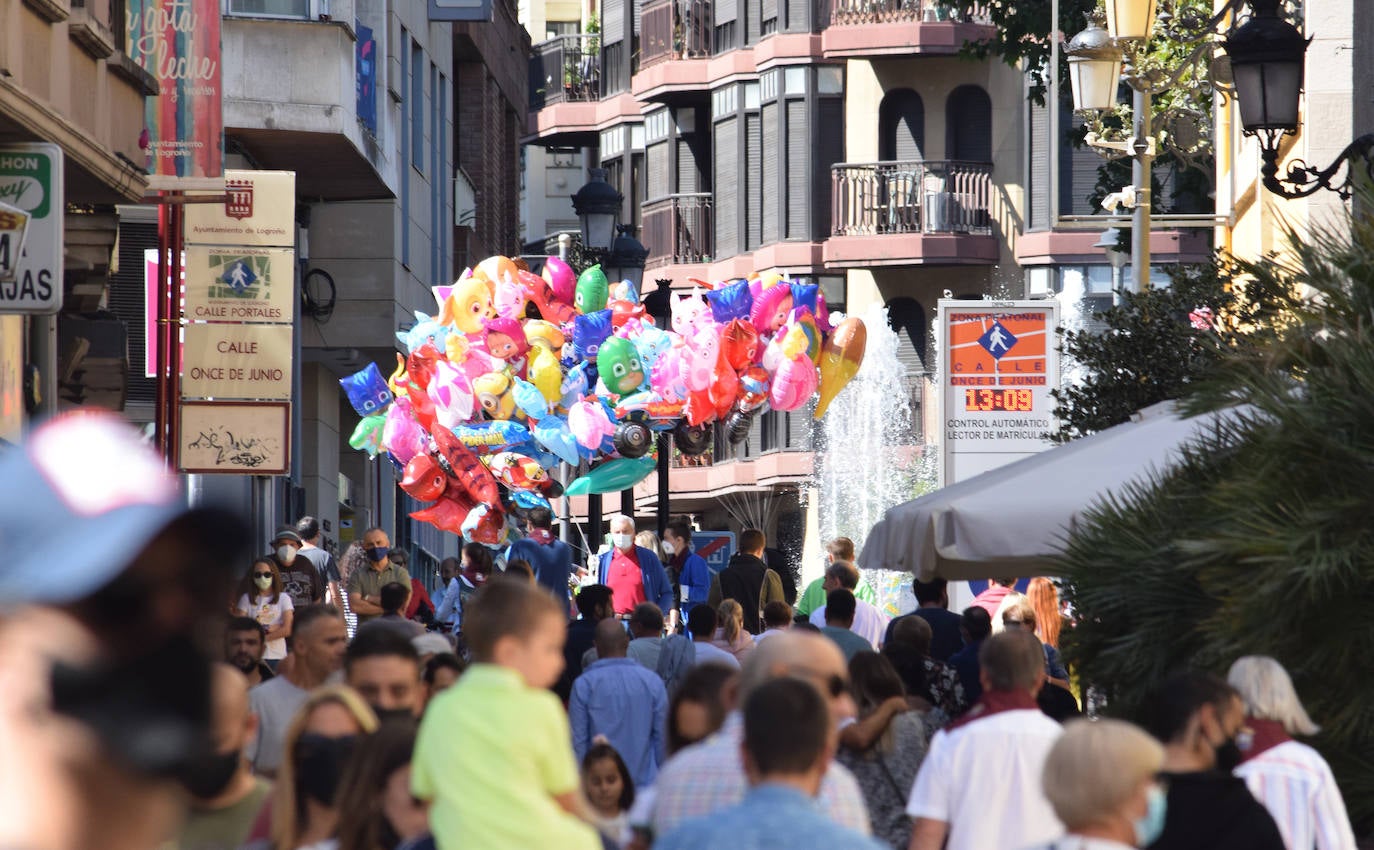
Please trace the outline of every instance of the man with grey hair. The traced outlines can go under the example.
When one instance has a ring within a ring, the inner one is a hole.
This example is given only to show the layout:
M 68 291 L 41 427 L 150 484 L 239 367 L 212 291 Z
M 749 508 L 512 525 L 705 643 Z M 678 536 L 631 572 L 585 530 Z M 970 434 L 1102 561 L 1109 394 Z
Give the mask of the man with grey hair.
M 1040 711 L 1035 698 L 1045 681 L 1043 648 L 1032 633 L 1017 630 L 990 637 L 978 652 L 983 695 L 958 721 L 935 734 L 910 795 L 906 812 L 914 818 L 910 850 L 980 850 L 1044 845 L 1062 835 L 1063 829 L 1042 790 L 1041 775 L 1046 758 L 1063 729 Z
M 616 513 L 610 519 L 612 549 L 600 555 L 597 576 L 598 582 L 612 588 L 614 615 L 623 619 L 629 616 L 639 603 L 654 602 L 662 612 L 671 608 L 673 596 L 672 582 L 656 553 L 635 544 L 635 523 L 631 517 Z
M 749 788 L 741 750 L 744 734 L 744 722 L 740 708 L 763 684 L 786 676 L 804 679 L 815 685 L 829 702 L 833 722 L 842 723 L 856 714 L 850 693 L 845 659 L 833 642 L 817 634 L 786 631 L 757 646 L 744 663 L 735 693 L 727 690 L 722 697 L 731 711 L 719 733 L 674 755 L 660 771 L 651 823 L 655 835 L 664 835 L 687 819 L 707 816 L 742 802 Z M 870 835 L 870 824 L 863 796 L 852 774 L 840 764 L 831 762 L 824 774 L 817 799 L 820 811 L 838 824 Z
M 881 648 L 889 619 L 875 606 L 857 598 L 853 622 L 848 628 L 868 642 L 875 651 Z M 837 560 L 827 566 L 822 587 L 827 595 L 836 590 L 848 590 L 851 594 L 855 592 L 860 580 L 859 570 L 851 561 Z M 826 606 L 822 605 L 811 613 L 809 620 L 811 624 L 823 629 L 827 626 Z

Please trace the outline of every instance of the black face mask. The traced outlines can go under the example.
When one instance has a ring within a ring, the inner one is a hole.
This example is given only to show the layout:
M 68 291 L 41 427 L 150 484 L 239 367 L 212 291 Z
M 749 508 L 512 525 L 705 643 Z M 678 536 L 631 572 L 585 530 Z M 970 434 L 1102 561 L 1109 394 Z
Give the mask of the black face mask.
M 401 722 L 415 724 L 415 719 L 412 710 L 408 708 L 403 708 L 381 709 L 374 706 L 373 709 L 379 723 L 392 723 Z
M 201 800 L 213 799 L 223 793 L 235 776 L 242 762 L 242 755 L 240 750 L 235 749 L 225 753 L 210 753 L 189 759 L 178 774 L 178 782 L 194 797 Z
M 1214 748 L 1216 756 L 1216 770 L 1229 774 L 1242 762 L 1243 755 L 1236 740 L 1233 736 Z
M 308 733 L 301 736 L 296 745 L 294 754 L 297 768 L 299 787 L 304 794 L 327 806 L 333 805 L 340 778 L 357 744 L 358 736 L 350 736 L 334 738 Z

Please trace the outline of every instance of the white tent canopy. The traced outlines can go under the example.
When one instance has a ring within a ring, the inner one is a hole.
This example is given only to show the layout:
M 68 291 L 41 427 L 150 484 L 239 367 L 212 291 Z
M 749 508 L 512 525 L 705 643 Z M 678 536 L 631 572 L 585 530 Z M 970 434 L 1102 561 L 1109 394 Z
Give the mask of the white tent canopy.
M 1236 408 L 1186 419 L 1180 418 L 1172 401 L 1141 410 L 1128 422 L 948 486 L 920 498 L 891 508 L 869 533 L 859 560 L 862 568 L 910 571 L 923 581 L 940 575 L 949 581 L 1049 574 L 1070 532 L 1085 512 L 1105 496 L 1168 468 L 1179 459 L 1181 447 L 1215 431 L 1218 421 L 1239 419 L 1244 410 Z

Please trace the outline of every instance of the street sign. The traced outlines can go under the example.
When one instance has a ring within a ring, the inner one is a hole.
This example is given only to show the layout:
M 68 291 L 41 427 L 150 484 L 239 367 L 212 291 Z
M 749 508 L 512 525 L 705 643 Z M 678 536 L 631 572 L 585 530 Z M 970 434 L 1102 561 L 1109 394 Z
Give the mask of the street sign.
M 192 321 L 276 323 L 292 323 L 294 316 L 295 273 L 294 252 L 290 249 L 270 249 L 246 247 L 226 248 L 191 246 L 186 249 L 184 272 L 186 285 L 185 318 Z
M 735 533 L 726 531 L 692 531 L 692 549 L 705 560 L 709 569 L 713 575 L 726 567 L 736 548 Z
M 7 282 L 15 280 L 23 249 L 25 237 L 31 217 L 27 212 L 5 203 L 0 203 L 0 282 Z
M 59 145 L 48 143 L 15 143 L 0 145 L 0 203 L 16 208 L 31 216 L 23 242 L 18 254 L 12 278 L 0 278 L 0 313 L 54 314 L 60 311 L 63 298 L 63 233 L 64 221 L 63 154 Z
M 289 470 L 290 404 L 267 402 L 182 402 L 180 408 L 178 467 L 180 471 L 190 473 L 229 473 L 263 475 L 285 475 Z
M 1059 385 L 1059 363 L 1053 335 L 1058 325 L 1058 302 L 1050 300 L 1008 302 L 940 300 L 938 330 L 940 342 L 940 420 L 943 424 L 941 485 L 952 484 L 1049 447 L 1048 434 L 1055 429 L 1051 391 Z
M 187 204 L 185 208 L 184 233 L 186 245 L 294 247 L 296 238 L 295 213 L 295 172 L 225 170 L 225 203 L 203 203 Z
M 184 357 L 182 365 L 181 394 L 183 398 L 246 399 L 286 400 L 291 398 L 293 328 L 289 325 L 210 324 L 189 324 L 184 327 Z

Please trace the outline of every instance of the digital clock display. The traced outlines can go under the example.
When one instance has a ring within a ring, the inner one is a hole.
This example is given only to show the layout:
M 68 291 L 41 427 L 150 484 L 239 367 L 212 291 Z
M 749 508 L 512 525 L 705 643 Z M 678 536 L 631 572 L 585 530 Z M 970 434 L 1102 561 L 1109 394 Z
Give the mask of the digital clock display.
M 1029 389 L 978 389 L 970 388 L 965 390 L 965 412 L 984 411 L 1033 412 L 1033 391 Z

